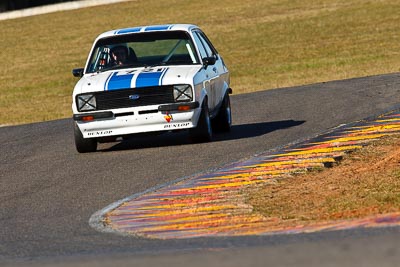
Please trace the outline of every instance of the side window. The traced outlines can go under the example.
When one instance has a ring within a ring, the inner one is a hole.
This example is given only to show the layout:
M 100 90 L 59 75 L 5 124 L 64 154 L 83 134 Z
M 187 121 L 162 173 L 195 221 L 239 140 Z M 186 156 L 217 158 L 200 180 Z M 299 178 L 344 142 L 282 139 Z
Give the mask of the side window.
M 205 49 L 202 41 L 201 41 L 199 36 L 197 32 L 194 32 L 193 37 L 194 35 L 194 40 L 196 44 L 198 47 L 200 54 L 201 58 L 209 57 L 208 56 L 208 55 Z
M 205 48 L 208 55 L 209 56 L 216 56 L 215 49 L 213 49 L 213 48 L 207 37 L 205 37 L 204 33 L 200 32 L 198 32 L 198 34 Z

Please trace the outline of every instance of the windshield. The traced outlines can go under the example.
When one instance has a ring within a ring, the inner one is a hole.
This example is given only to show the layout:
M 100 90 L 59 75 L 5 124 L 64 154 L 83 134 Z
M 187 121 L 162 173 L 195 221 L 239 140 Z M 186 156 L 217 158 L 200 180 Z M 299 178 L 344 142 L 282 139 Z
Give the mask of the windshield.
M 170 31 L 166 32 L 147 32 L 122 35 L 118 35 L 101 39 L 97 42 L 90 57 L 90 60 L 86 72 L 90 73 L 115 69 L 146 66 L 171 65 L 188 65 L 200 63 L 189 35 L 185 32 L 181 31 Z

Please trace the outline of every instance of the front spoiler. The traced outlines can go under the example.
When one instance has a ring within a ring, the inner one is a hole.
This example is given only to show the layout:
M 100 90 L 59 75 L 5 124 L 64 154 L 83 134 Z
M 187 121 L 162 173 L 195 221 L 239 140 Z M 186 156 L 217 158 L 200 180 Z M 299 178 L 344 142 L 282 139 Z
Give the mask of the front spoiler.
M 190 105 L 193 109 L 185 110 L 179 110 L 179 105 L 170 105 L 162 107 L 158 110 L 154 108 L 148 111 L 144 110 L 130 109 L 121 110 L 121 113 L 116 113 L 117 110 L 95 113 L 75 114 L 73 118 L 76 122 L 84 138 L 95 138 L 111 136 L 121 136 L 140 133 L 181 130 L 196 127 L 201 112 L 201 108 L 193 108 L 199 105 L 195 103 Z
M 106 111 L 104 112 L 97 112 L 78 114 L 74 114 L 73 116 L 73 120 L 76 121 L 88 121 L 105 119 L 114 118 L 115 116 L 113 112 L 111 111 Z M 162 105 L 158 106 L 158 111 L 166 112 L 171 111 L 185 111 L 195 109 L 199 107 L 199 102 L 195 101 L 197 102 L 183 103 L 185 102 L 179 103 L 170 104 Z

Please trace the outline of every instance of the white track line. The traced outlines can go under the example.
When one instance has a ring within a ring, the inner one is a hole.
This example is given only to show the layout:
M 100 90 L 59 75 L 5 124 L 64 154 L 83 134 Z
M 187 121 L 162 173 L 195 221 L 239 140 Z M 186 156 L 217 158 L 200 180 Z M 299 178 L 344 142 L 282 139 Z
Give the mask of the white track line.
M 19 10 L 12 11 L 8 12 L 0 13 L 0 20 L 4 20 L 13 19 L 30 16 L 39 15 L 43 14 L 56 12 L 61 11 L 71 10 L 89 7 L 95 6 L 102 5 L 112 4 L 121 2 L 132 1 L 130 0 L 83 0 L 79 1 L 69 2 L 55 4 L 36 7 Z

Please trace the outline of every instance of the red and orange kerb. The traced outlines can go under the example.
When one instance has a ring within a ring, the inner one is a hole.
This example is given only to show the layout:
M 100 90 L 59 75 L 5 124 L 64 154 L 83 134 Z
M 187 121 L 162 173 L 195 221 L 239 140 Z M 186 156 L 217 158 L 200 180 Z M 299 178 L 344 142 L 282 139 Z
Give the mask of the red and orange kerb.
M 341 159 L 344 154 L 362 147 L 372 141 L 387 135 L 400 133 L 400 113 L 392 113 L 370 120 L 362 121 L 338 128 L 329 133 L 296 145 L 289 146 L 276 153 L 269 152 L 257 156 L 251 159 L 236 163 L 228 167 L 215 172 L 190 178 L 164 188 L 122 201 L 117 205 L 104 211 L 101 215 L 96 217 L 99 225 L 110 231 L 125 234 L 160 239 L 206 237 L 301 233 L 332 230 L 338 230 L 359 227 L 376 227 L 400 225 L 400 213 L 387 214 L 363 219 L 327 222 L 314 225 L 269 229 L 268 225 L 275 218 L 267 218 L 253 211 L 253 207 L 245 202 L 243 191 L 251 186 L 265 185 L 276 179 L 283 178 L 290 179 L 290 175 L 317 167 L 327 167 Z

